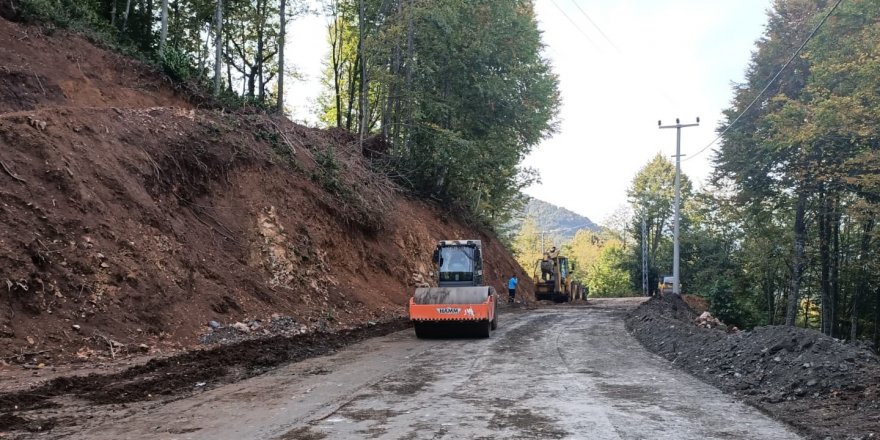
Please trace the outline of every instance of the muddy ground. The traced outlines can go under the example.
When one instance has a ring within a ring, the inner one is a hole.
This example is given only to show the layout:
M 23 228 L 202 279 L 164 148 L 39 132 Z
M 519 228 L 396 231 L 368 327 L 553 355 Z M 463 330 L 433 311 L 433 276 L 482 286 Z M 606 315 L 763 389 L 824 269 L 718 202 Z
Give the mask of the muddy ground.
M 697 314 L 682 301 L 672 296 L 663 299 L 654 299 L 642 305 L 627 317 L 627 327 L 644 346 L 669 360 L 678 367 L 738 397 L 767 413 L 790 424 L 809 437 L 838 439 L 873 438 L 880 434 L 880 362 L 873 352 L 826 336 L 816 331 L 782 326 L 758 327 L 751 331 L 728 332 L 723 329 L 707 329 L 694 325 Z
M 70 426 L 78 423 L 75 417 L 45 417 L 25 415 L 31 413 L 42 414 L 62 407 L 72 399 L 96 405 L 126 404 L 145 401 L 164 402 L 264 373 L 281 365 L 335 352 L 341 348 L 371 337 L 381 336 L 408 327 L 409 323 L 402 319 L 334 333 L 312 333 L 288 337 L 283 336 L 253 339 L 203 350 L 196 350 L 173 356 L 151 360 L 143 364 L 112 374 L 95 374 L 55 378 L 35 388 L 0 394 L 0 433 L 7 431 L 22 431 L 35 432 L 48 431 L 59 426 Z
M 411 328 L 347 346 L 336 353 L 278 366 L 260 375 L 167 398 L 124 403 L 100 404 L 66 395 L 52 398 L 62 406 L 15 412 L 17 418 L 54 417 L 56 426 L 48 433 L 17 431 L 13 438 L 119 439 L 234 439 L 407 438 L 542 439 L 586 438 L 597 439 L 751 440 L 756 438 L 795 439 L 799 437 L 782 424 L 691 376 L 671 367 L 667 361 L 647 351 L 624 328 L 624 317 L 641 299 L 599 299 L 586 306 L 555 305 L 501 314 L 498 330 L 488 339 L 416 339 Z M 152 372 L 161 377 L 163 369 Z M 184 380 L 184 388 L 194 389 Z

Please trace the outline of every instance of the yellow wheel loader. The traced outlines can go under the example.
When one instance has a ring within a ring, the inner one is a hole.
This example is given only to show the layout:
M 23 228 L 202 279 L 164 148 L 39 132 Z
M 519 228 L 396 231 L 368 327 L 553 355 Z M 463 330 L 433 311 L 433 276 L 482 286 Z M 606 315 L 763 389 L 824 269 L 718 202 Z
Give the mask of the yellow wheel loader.
M 538 301 L 544 300 L 553 301 L 557 303 L 568 302 L 574 299 L 573 290 L 574 289 L 571 274 L 574 270 L 574 263 L 569 261 L 567 257 L 556 255 L 548 259 L 536 261 L 536 268 L 533 279 L 535 279 L 535 296 Z

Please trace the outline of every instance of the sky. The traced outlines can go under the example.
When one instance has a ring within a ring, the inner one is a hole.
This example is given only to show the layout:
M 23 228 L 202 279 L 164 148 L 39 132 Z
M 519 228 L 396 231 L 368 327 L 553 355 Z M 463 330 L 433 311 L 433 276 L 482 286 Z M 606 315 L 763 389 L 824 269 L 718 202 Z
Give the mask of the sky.
M 535 148 L 522 164 L 539 170 L 542 181 L 526 189 L 527 194 L 584 215 L 601 224 L 617 208 L 627 204 L 626 191 L 637 171 L 659 153 L 674 161 L 676 129 L 658 129 L 657 121 L 672 125 L 678 117 L 682 123 L 694 123 L 699 116 L 700 126 L 681 129 L 682 171 L 699 186 L 711 172 L 711 148 L 698 155 L 692 155 L 710 144 L 717 136 L 716 128 L 723 109 L 729 106 L 733 84 L 742 81 L 756 40 L 762 35 L 772 0 L 535 0 L 535 7 L 547 57 L 560 81 L 561 104 L 558 131 Z M 327 54 L 327 18 L 319 15 L 304 16 L 290 24 L 287 51 L 301 78 L 290 83 L 286 104 L 294 120 L 315 126 L 315 102 L 319 94 L 322 63 Z

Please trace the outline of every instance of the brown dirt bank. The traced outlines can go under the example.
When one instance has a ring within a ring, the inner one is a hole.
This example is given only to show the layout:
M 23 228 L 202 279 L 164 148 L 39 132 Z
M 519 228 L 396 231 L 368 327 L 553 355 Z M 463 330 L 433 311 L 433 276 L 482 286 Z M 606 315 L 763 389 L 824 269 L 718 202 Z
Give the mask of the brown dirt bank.
M 28 365 L 37 379 L 47 369 L 64 362 L 100 360 L 136 353 L 167 354 L 198 345 L 212 319 L 226 325 L 282 315 L 298 322 L 305 332 L 342 330 L 404 316 L 406 302 L 420 276 L 428 278 L 431 251 L 438 238 L 475 238 L 484 240 L 487 281 L 501 291 L 509 273 L 518 272 L 528 293 L 533 287 L 498 239 L 433 205 L 407 197 L 385 177 L 371 172 L 354 137 L 342 131 L 307 128 L 273 116 L 195 109 L 169 87 L 166 80 L 144 66 L 95 47 L 83 39 L 61 31 L 46 37 L 38 29 L 0 20 L 0 117 L 0 305 L 0 381 L 21 379 L 8 372 Z

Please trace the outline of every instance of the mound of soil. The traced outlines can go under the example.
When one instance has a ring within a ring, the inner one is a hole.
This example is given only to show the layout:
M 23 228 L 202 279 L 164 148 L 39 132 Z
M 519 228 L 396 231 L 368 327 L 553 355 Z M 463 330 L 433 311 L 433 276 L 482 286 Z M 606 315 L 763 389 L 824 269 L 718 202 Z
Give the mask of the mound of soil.
M 534 287 L 496 236 L 462 221 L 433 204 L 407 198 L 387 177 L 371 172 L 355 136 L 343 131 L 307 128 L 276 116 L 196 109 L 174 92 L 164 78 L 143 65 L 96 48 L 81 38 L 59 31 L 48 37 L 38 29 L 0 20 L 0 278 L 0 369 L 28 365 L 37 376 L 54 365 L 137 353 L 166 354 L 198 345 L 201 336 L 211 331 L 208 323 L 267 322 L 272 315 L 287 316 L 309 332 L 343 330 L 402 317 L 414 287 L 430 278 L 430 254 L 438 239 L 483 239 L 486 281 L 502 292 L 508 275 L 516 272 L 526 293 Z
M 627 327 L 646 348 L 666 358 L 678 367 L 732 394 L 790 424 L 811 437 L 820 438 L 866 438 L 880 433 L 880 362 L 872 352 L 834 339 L 812 330 L 783 326 L 759 327 L 751 331 L 728 333 L 721 329 L 709 329 L 696 326 L 694 320 L 697 315 L 680 297 L 670 296 L 663 299 L 655 298 L 641 305 L 627 317 Z

